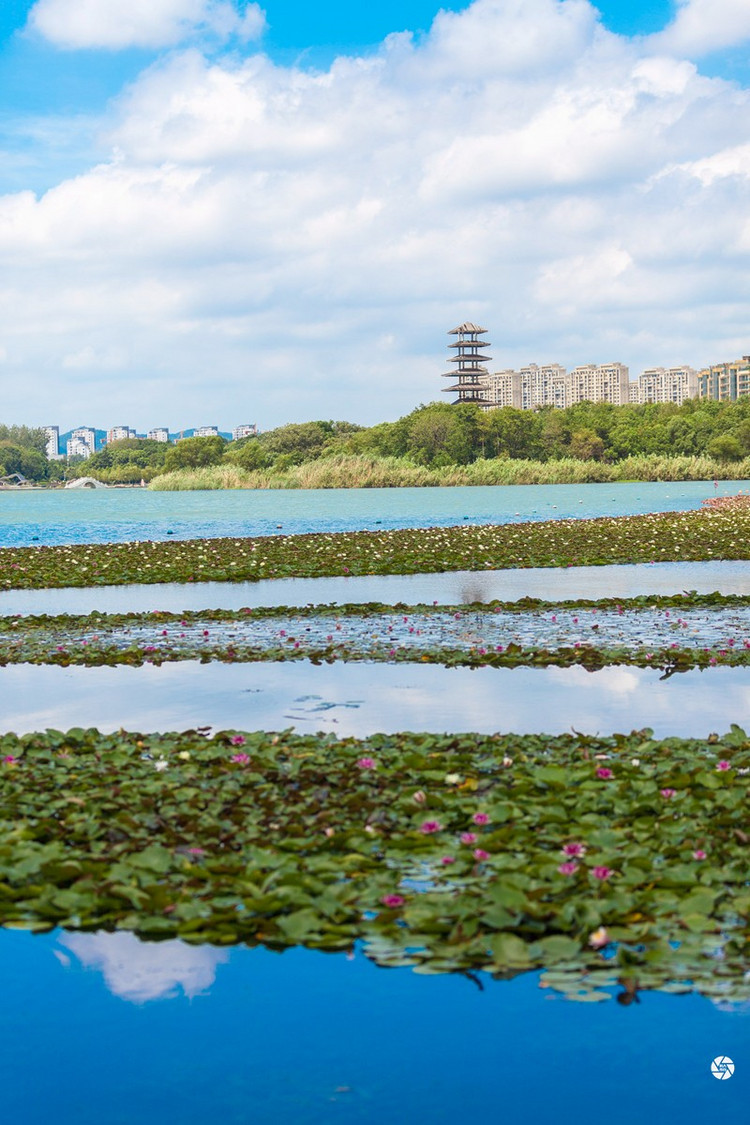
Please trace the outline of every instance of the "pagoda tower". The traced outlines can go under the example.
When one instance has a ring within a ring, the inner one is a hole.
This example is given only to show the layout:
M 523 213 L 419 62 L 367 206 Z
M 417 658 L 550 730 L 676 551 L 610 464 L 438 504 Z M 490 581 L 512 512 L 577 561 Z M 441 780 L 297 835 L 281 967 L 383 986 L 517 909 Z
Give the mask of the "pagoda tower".
M 442 390 L 447 393 L 457 392 L 458 398 L 454 400 L 454 404 L 467 402 L 481 404 L 485 402 L 486 385 L 483 380 L 489 375 L 488 369 L 483 364 L 492 358 L 481 351 L 492 345 L 488 342 L 480 339 L 488 330 L 467 321 L 447 333 L 458 338 L 449 344 L 449 349 L 456 349 L 449 362 L 457 365 L 456 370 L 445 373 L 442 377 L 457 379 L 454 384 Z

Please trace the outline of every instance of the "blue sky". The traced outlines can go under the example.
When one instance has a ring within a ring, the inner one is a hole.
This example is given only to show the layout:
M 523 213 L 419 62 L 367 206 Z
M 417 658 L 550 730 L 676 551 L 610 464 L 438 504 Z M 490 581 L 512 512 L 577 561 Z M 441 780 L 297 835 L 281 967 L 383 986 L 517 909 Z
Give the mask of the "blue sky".
M 645 365 L 704 362 L 750 350 L 747 334 L 750 159 L 750 6 L 746 0 L 525 0 L 477 0 L 440 9 L 428 0 L 352 5 L 221 0 L 5 0 L 0 12 L 0 356 L 7 421 L 184 426 L 256 420 L 261 426 L 325 415 L 373 423 L 440 396 L 445 330 L 464 319 L 485 320 L 492 333 L 494 369 L 533 362 L 628 362 L 633 378 Z

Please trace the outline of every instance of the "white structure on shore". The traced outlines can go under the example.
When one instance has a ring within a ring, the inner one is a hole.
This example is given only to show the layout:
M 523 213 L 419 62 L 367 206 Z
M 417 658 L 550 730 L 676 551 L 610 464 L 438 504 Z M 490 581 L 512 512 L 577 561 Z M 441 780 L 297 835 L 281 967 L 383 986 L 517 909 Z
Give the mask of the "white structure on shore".
M 148 439 L 151 440 L 163 443 L 169 443 L 169 430 L 165 427 L 158 427 L 148 431 Z
M 205 437 L 218 436 L 218 426 L 204 425 L 205 426 L 200 426 L 195 429 L 193 435 L 195 437 Z

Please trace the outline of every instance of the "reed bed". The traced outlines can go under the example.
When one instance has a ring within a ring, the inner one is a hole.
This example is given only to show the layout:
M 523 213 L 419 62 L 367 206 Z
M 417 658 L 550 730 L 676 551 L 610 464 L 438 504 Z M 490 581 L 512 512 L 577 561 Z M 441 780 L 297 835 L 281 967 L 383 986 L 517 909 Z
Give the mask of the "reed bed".
M 704 456 L 668 456 L 655 455 L 630 457 L 614 464 L 568 459 L 543 462 L 508 458 L 482 459 L 470 464 L 439 467 L 420 466 L 401 458 L 340 455 L 308 462 L 279 471 L 273 469 L 249 471 L 235 465 L 223 464 L 196 469 L 175 471 L 156 477 L 148 486 L 155 490 L 288 489 L 374 488 L 546 484 L 610 483 L 624 481 L 750 480 L 750 457 L 738 462 L 718 462 Z

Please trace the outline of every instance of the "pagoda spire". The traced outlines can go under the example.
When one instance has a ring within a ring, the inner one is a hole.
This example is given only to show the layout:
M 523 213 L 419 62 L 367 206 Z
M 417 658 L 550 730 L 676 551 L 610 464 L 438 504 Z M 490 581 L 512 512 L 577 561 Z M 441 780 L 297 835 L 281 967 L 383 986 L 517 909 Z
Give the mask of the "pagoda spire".
M 454 400 L 454 404 L 466 402 L 481 404 L 486 401 L 486 385 L 484 381 L 490 372 L 483 364 L 492 358 L 481 350 L 491 346 L 489 342 L 480 339 L 488 330 L 471 322 L 466 322 L 448 331 L 448 335 L 457 337 L 456 341 L 449 343 L 449 349 L 455 349 L 455 354 L 450 357 L 449 362 L 457 365 L 455 370 L 445 373 L 443 377 L 457 380 L 454 384 L 442 389 L 447 393 L 457 393 L 458 397 Z

